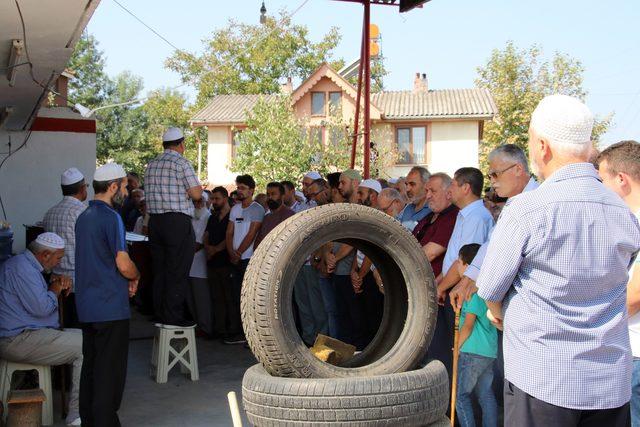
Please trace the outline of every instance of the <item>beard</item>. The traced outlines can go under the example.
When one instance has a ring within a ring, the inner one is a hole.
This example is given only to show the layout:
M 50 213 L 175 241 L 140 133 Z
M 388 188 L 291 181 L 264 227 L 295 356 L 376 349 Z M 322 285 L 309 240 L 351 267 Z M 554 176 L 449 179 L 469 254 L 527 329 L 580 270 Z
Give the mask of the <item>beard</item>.
M 194 211 L 194 218 L 198 220 L 202 218 L 205 214 L 207 209 L 206 207 L 202 207 L 200 208 L 196 208 Z
M 279 209 L 282 203 L 281 201 L 277 201 L 269 199 L 267 201 L 267 205 L 270 210 L 273 211 Z
M 543 178 L 540 174 L 540 169 L 539 167 L 533 158 L 531 160 L 530 158 L 529 164 L 531 172 L 537 177 L 542 180 Z
M 124 196 L 121 190 L 119 188 L 116 193 L 113 195 L 111 199 L 112 205 L 122 205 L 124 201 Z

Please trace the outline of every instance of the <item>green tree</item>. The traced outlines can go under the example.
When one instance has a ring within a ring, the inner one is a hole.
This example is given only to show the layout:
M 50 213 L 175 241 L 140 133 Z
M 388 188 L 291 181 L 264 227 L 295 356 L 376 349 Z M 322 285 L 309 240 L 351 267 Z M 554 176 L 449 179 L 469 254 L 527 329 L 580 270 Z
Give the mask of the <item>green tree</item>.
M 280 92 L 280 82 L 287 77 L 303 80 L 310 76 L 322 63 L 327 62 L 338 71 L 346 62 L 341 59 L 333 59 L 332 55 L 341 38 L 337 28 L 332 26 L 319 42 L 311 42 L 307 26 L 292 23 L 286 12 L 282 11 L 279 18 L 268 17 L 265 24 L 244 24 L 230 19 L 227 26 L 214 32 L 210 38 L 204 40 L 204 52 L 200 55 L 184 51 L 177 51 L 165 62 L 168 68 L 179 73 L 183 81 L 196 87 L 198 94 L 196 105 L 201 108 L 209 99 L 218 94 L 272 94 Z M 387 73 L 381 58 L 372 62 L 372 90 L 381 90 L 383 86 L 382 80 Z
M 85 32 L 79 40 L 76 46 L 67 66 L 74 73 L 74 78 L 69 81 L 69 98 L 74 103 L 79 103 L 89 108 L 94 108 L 103 104 L 104 100 L 108 97 L 113 88 L 112 82 L 104 71 L 105 63 L 104 53 L 98 47 L 98 43 L 94 36 Z
M 526 49 L 518 49 L 513 42 L 509 41 L 504 49 L 495 49 L 486 64 L 478 69 L 477 87 L 488 89 L 493 96 L 498 112 L 494 120 L 486 123 L 483 142 L 480 148 L 480 162 L 483 170 L 487 170 L 486 158 L 490 151 L 501 144 L 510 143 L 518 145 L 527 151 L 528 131 L 530 117 L 538 102 L 545 96 L 556 93 L 573 96 L 584 100 L 587 94 L 583 87 L 583 76 L 584 68 L 581 62 L 561 53 L 555 53 L 551 61 L 544 61 L 542 50 L 536 45 Z M 596 121 L 592 138 L 596 144 L 598 139 L 608 128 L 612 119 L 611 115 Z
M 259 100 L 253 109 L 247 112 L 247 128 L 237 135 L 239 143 L 231 169 L 235 172 L 252 174 L 260 190 L 264 189 L 267 183 L 274 180 L 290 180 L 297 183 L 308 170 L 316 170 L 325 175 L 331 172 L 341 171 L 349 168 L 351 155 L 353 123 L 344 120 L 341 111 L 332 111 L 323 124 L 324 139 L 321 135 L 321 128 L 311 126 L 308 120 L 298 119 L 294 113 L 288 96 L 283 95 L 275 98 Z M 397 152 L 382 144 L 378 144 L 378 157 L 371 169 L 387 167 L 397 159 Z M 390 126 L 372 130 L 372 139 L 387 140 L 392 130 Z M 363 157 L 362 141 L 360 138 L 356 152 L 356 168 L 362 169 Z
M 289 96 L 280 96 L 272 101 L 262 99 L 258 101 L 252 111 L 247 113 L 247 128 L 238 135 L 239 145 L 231 167 L 234 172 L 251 174 L 260 189 L 264 189 L 267 183 L 273 180 L 283 180 L 287 179 L 297 182 L 310 167 L 316 153 L 309 141 L 309 136 L 296 118 L 291 109 Z

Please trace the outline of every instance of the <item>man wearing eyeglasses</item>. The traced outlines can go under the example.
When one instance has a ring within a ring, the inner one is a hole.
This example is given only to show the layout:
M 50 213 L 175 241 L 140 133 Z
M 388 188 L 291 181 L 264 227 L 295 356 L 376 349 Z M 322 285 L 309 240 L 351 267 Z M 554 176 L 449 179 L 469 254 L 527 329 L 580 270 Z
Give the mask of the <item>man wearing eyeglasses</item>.
M 63 196 L 62 200 L 46 212 L 43 221 L 45 231 L 55 233 L 65 240 L 67 249 L 59 264 L 53 268 L 53 279 L 57 278 L 70 286 L 70 291 L 63 300 L 64 326 L 69 327 L 79 326 L 75 306 L 74 282 L 75 278 L 75 226 L 77 218 L 88 207 L 83 203 L 87 198 L 87 185 L 81 172 L 77 168 L 73 167 L 64 171 L 61 176 L 61 188 Z
M 539 185 L 535 179 L 530 175 L 527 158 L 523 150 L 514 144 L 505 144 L 494 149 L 488 156 L 489 166 L 488 178 L 498 196 L 510 198 L 522 193 L 536 189 Z M 450 301 L 454 307 L 461 308 L 463 302 L 470 299 L 472 294 L 477 292 L 476 282 L 489 244 L 488 240 L 480 249 L 473 261 L 466 270 L 462 279 L 450 293 Z

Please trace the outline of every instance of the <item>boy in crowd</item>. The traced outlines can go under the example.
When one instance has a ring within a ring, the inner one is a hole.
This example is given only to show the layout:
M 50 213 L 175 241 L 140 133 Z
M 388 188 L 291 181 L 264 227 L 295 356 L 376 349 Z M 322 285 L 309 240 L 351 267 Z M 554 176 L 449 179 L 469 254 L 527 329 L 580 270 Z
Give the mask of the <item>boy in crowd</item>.
M 486 316 L 487 310 L 486 303 L 477 294 L 473 294 L 472 298 L 463 304 L 460 320 L 458 378 L 456 410 L 461 427 L 475 427 L 475 422 L 471 397 L 474 391 L 482 411 L 482 426 L 487 427 L 497 426 L 497 402 L 492 390 L 493 376 L 493 366 L 497 356 L 497 331 Z M 461 278 L 468 265 L 472 262 L 480 247 L 479 243 L 461 246 L 458 266 Z

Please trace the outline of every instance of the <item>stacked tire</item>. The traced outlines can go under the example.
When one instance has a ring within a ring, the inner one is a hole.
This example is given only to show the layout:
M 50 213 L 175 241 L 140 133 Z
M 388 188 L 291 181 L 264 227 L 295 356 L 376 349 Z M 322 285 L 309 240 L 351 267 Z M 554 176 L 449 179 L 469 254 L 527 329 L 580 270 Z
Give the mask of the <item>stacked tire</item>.
M 444 418 L 448 405 L 449 383 L 446 370 L 440 362 L 432 361 L 422 368 L 415 369 L 425 354 L 434 331 L 437 311 L 435 280 L 429 263 L 416 239 L 399 223 L 384 213 L 364 206 L 349 204 L 330 204 L 301 212 L 280 224 L 263 240 L 251 259 L 243 282 L 241 303 L 243 327 L 250 347 L 260 363 L 247 370 L 243 380 L 243 405 L 250 422 L 257 426 L 330 426 L 431 425 Z M 384 285 L 385 297 L 383 318 L 377 333 L 368 346 L 340 367 L 320 361 L 308 349 L 297 332 L 292 307 L 293 287 L 299 270 L 312 251 L 331 241 L 346 243 L 365 253 L 377 267 Z

